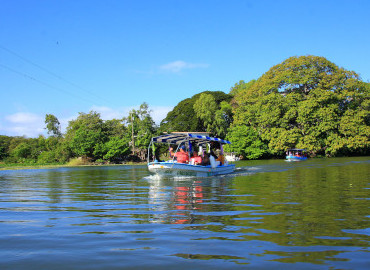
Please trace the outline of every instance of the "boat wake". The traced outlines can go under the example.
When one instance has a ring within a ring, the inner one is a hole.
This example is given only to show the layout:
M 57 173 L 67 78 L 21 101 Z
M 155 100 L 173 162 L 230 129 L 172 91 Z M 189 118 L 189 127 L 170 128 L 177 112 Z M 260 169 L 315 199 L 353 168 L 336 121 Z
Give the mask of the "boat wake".
M 230 174 L 226 175 L 229 176 L 233 176 L 231 177 L 240 176 L 246 176 L 254 174 L 262 171 L 261 169 L 257 167 L 252 167 L 246 166 L 244 167 L 236 167 L 234 172 Z
M 213 179 L 217 178 L 217 179 L 234 177 L 237 176 L 246 176 L 254 174 L 263 171 L 259 168 L 255 167 L 250 167 L 246 166 L 244 167 L 236 167 L 234 172 L 226 174 L 214 175 L 216 176 L 200 177 L 203 179 Z M 171 175 L 152 174 L 147 176 L 143 177 L 143 180 L 147 180 L 151 181 L 167 179 L 180 180 L 184 180 L 195 179 L 200 178 L 196 176 L 184 175 L 175 175 L 177 174 Z
M 150 175 L 143 177 L 143 180 L 147 180 L 151 181 L 167 179 L 182 180 L 186 180 L 190 179 L 199 178 L 195 176 L 188 176 L 180 175 L 182 176 L 176 175 L 167 175 L 153 174 L 151 175 Z M 204 178 L 203 176 L 202 178 Z
M 276 166 L 266 165 L 262 165 L 260 166 L 248 166 L 236 167 L 234 171 L 234 172 L 226 174 L 217 175 L 205 177 L 202 177 L 202 179 L 220 179 L 231 178 L 241 176 L 248 176 L 253 175 L 257 173 L 276 172 L 280 172 L 288 170 L 292 168 L 292 166 Z M 144 177 L 144 180 L 154 180 L 165 179 L 182 180 L 195 179 L 200 178 L 196 176 L 184 175 L 176 175 L 175 173 L 172 175 L 166 175 L 154 174 Z

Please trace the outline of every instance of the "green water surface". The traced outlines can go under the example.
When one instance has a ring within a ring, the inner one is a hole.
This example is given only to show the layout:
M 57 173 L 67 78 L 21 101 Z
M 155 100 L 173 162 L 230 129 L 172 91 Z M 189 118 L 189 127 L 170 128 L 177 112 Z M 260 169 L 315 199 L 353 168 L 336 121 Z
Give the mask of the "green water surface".
M 287 162 L 283 160 L 245 161 L 236 163 L 237 169 L 235 173 L 222 177 L 162 179 L 150 175 L 145 166 L 90 167 L 0 171 L 0 269 L 226 269 L 368 269 L 370 265 L 369 241 L 370 237 L 369 217 L 370 157 L 315 159 L 299 162 Z

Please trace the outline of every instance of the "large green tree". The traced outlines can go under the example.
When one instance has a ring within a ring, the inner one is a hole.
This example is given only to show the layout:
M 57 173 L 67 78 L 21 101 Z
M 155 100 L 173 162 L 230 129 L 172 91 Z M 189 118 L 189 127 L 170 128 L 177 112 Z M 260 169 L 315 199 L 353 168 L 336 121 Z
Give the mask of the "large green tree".
M 355 72 L 346 70 L 337 66 L 323 57 L 311 56 L 302 56 L 300 57 L 292 57 L 273 67 L 255 82 L 244 90 L 236 92 L 234 100 L 234 126 L 243 125 L 253 128 L 258 134 L 261 140 L 267 145 L 270 152 L 275 155 L 283 154 L 287 148 L 296 147 L 308 149 L 312 155 L 323 154 L 329 156 L 344 154 L 365 153 L 369 150 L 368 134 L 370 134 L 369 125 L 369 86 L 361 80 Z
M 193 107 L 196 117 L 202 121 L 204 129 L 208 132 L 215 133 L 216 129 L 215 117 L 218 106 L 216 102 L 214 97 L 210 94 L 204 93 L 202 93 L 195 102 Z
M 223 138 L 227 135 L 227 130 L 232 122 L 232 109 L 230 103 L 225 101 L 221 101 L 218 105 L 213 95 L 206 93 L 202 93 L 195 102 L 193 108 L 198 119 L 202 122 L 203 130 L 212 134 Z
M 232 120 L 232 112 L 229 103 L 232 98 L 232 96 L 221 91 L 205 91 L 184 100 L 177 104 L 173 110 L 168 113 L 166 118 L 160 123 L 160 130 L 165 132 L 180 131 L 196 131 L 203 132 L 208 131 L 221 134 L 225 134 L 225 122 L 227 126 Z M 218 124 L 213 122 L 218 120 Z

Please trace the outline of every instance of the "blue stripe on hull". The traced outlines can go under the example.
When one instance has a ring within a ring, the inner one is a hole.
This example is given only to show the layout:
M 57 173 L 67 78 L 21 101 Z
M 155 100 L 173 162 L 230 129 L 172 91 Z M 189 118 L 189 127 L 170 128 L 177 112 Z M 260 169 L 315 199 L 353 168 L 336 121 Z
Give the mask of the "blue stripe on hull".
M 308 158 L 306 157 L 289 156 L 286 156 L 286 159 L 289 160 L 305 160 Z

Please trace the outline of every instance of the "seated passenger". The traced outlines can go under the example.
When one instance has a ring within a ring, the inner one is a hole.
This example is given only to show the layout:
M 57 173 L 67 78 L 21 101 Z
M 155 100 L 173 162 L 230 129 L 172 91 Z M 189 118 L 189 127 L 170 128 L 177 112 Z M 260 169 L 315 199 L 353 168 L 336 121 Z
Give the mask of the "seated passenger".
M 182 163 L 189 163 L 189 156 L 187 152 L 186 151 L 185 152 L 186 148 L 185 146 L 181 146 L 180 150 L 177 152 L 176 152 L 174 156 L 177 158 L 177 162 Z
M 169 149 L 169 157 L 171 158 L 175 157 L 174 156 L 173 148 L 171 146 Z
M 214 154 L 213 156 L 212 152 L 209 158 L 211 167 L 214 168 L 215 168 L 220 165 L 220 163 L 218 160 L 217 162 Z
M 197 165 L 202 163 L 202 159 L 195 150 L 193 153 L 193 157 L 191 159 L 192 164 Z
M 221 162 L 220 161 L 216 161 L 217 157 L 215 153 L 216 152 L 213 152 L 212 148 L 209 156 L 209 159 L 211 163 L 212 168 L 215 168 L 221 164 Z
M 205 166 L 210 165 L 210 161 L 209 156 L 206 152 L 203 157 L 201 165 Z
M 224 156 L 221 152 L 221 150 L 217 149 L 218 159 L 217 157 L 216 161 L 220 161 L 220 165 L 224 165 L 225 164 L 225 160 Z

